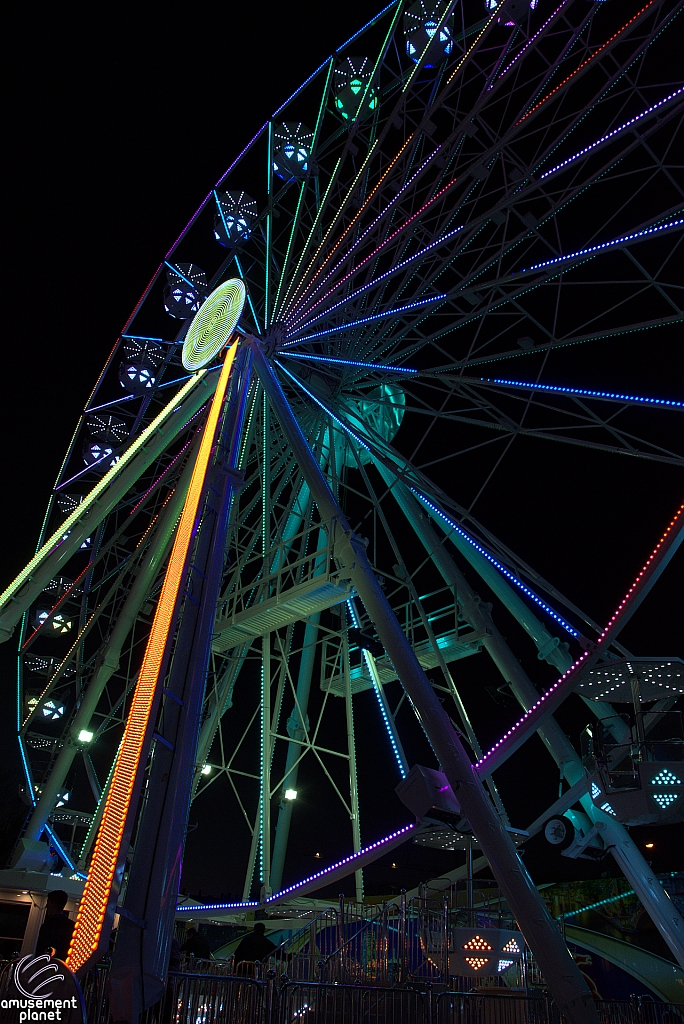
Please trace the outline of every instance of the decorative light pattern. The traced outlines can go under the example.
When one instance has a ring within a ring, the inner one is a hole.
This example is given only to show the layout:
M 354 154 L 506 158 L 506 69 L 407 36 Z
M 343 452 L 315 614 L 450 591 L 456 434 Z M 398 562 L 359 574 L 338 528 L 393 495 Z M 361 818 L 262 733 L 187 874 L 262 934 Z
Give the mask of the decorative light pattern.
M 484 950 L 491 951 L 493 948 L 491 944 L 484 938 L 478 934 L 462 945 L 462 949 L 480 951 Z
M 651 785 L 665 785 L 669 786 L 681 784 L 682 780 L 677 777 L 670 769 L 663 769 L 651 778 Z
M 194 532 L 207 469 L 212 452 L 217 427 L 237 346 L 237 341 L 228 351 L 209 412 L 159 598 L 105 805 L 67 958 L 70 970 L 77 971 L 99 950 L 102 930 L 110 899 L 113 881 L 121 855 L 121 846 L 145 741 L 176 605 Z
M 456 184 L 457 178 L 454 178 L 436 193 L 421 207 L 398 227 L 327 292 L 311 306 L 307 312 L 294 321 L 296 309 L 300 307 L 313 286 L 316 277 L 326 264 L 322 265 L 316 273 L 307 291 L 290 315 L 284 318 L 289 323 L 292 319 L 296 324 L 300 321 L 352 277 L 366 264 L 373 259 L 381 249 L 389 244 L 431 205 L 441 198 L 446 191 Z M 401 187 L 396 197 L 392 200 L 360 235 L 350 247 L 345 257 L 330 269 L 310 295 L 309 299 L 313 298 L 341 266 L 386 213 L 390 206 L 397 201 L 404 191 L 410 187 L 414 180 L 438 153 L 443 146 L 439 145 L 417 169 L 413 176 Z
M 172 316 L 179 319 L 187 319 L 198 311 L 200 306 L 202 293 L 206 294 L 207 282 L 205 272 L 192 263 L 182 263 L 173 265 L 165 261 L 167 280 L 163 295 L 165 309 Z
M 502 952 L 516 953 L 520 953 L 521 951 L 520 947 L 516 939 L 512 938 L 502 947 Z
M 221 285 L 207 298 L 198 311 L 188 330 L 183 347 L 182 360 L 184 368 L 194 372 L 204 367 L 213 360 L 229 340 L 241 315 L 246 296 L 245 284 L 239 278 L 233 278 Z
M 255 200 L 244 191 L 228 191 L 220 194 L 214 189 L 214 196 L 216 205 L 214 219 L 214 236 L 219 243 L 225 246 L 230 246 L 247 240 L 251 233 L 252 226 L 257 217 L 257 205 Z
M 618 135 L 640 121 L 647 117 L 659 108 L 684 92 L 684 87 L 676 90 L 631 119 L 601 137 L 586 147 L 539 176 L 539 181 L 543 179 L 565 167 L 610 139 Z
M 42 712 L 44 717 L 54 721 L 60 719 L 63 715 L 66 707 L 61 702 L 50 699 L 43 704 Z
M 308 320 L 304 326 L 292 331 L 292 334 L 299 333 L 318 320 L 329 315 L 332 311 L 341 306 L 346 305 L 359 296 L 370 289 L 376 288 L 380 281 L 396 274 L 409 264 L 423 258 L 426 253 L 434 248 L 442 245 L 454 235 L 463 230 L 463 226 L 461 225 L 432 242 L 409 257 L 401 261 L 379 276 L 374 276 L 369 283 L 352 292 L 336 303 L 327 307 L 324 311 Z M 300 320 L 305 318 L 301 316 Z
M 684 504 L 682 504 L 671 521 L 654 550 L 597 640 L 597 644 L 603 643 L 610 636 L 617 621 L 632 601 L 647 573 L 652 569 L 654 561 L 662 552 L 663 545 L 671 538 L 672 531 L 684 513 Z M 590 655 L 586 650 L 557 681 L 554 685 L 539 698 L 486 754 L 476 762 L 473 769 L 479 772 L 496 751 L 500 747 L 525 725 L 529 720 L 553 695 L 568 677 L 575 677 L 582 664 Z
M 547 385 L 536 383 L 531 383 L 499 378 L 492 379 L 486 378 L 479 378 L 484 382 L 506 385 L 534 390 L 572 394 L 643 404 L 663 406 L 673 408 L 684 408 L 684 401 L 669 400 L 654 398 L 648 398 L 617 393 L 567 387 Z
M 454 17 L 450 12 L 445 19 L 444 15 L 450 10 L 448 6 L 434 0 L 418 0 L 406 10 L 404 17 L 404 29 L 406 52 L 410 59 L 417 64 L 422 60 L 424 67 L 430 68 L 440 65 L 453 50 L 453 37 Z
M 600 809 L 606 813 L 614 817 L 618 817 L 615 811 L 612 807 L 608 801 L 602 804 Z
M 275 150 L 273 162 L 273 170 L 281 179 L 288 180 L 304 177 L 308 171 L 314 134 L 302 122 L 286 122 L 274 128 L 274 142 Z
M 680 226 L 684 223 L 684 218 L 679 218 L 663 224 L 657 225 L 602 243 L 565 255 L 535 264 L 524 270 L 515 272 L 515 274 L 527 273 L 560 263 L 564 261 L 594 254 L 625 243 L 656 234 L 660 232 Z
M 297 883 L 290 886 L 271 896 L 266 898 L 265 903 L 268 904 L 280 899 L 286 894 L 290 894 L 331 873 L 348 864 L 350 871 L 354 870 L 354 863 L 366 855 L 398 838 L 415 830 L 416 824 L 410 824 L 390 834 L 382 839 L 337 862 L 329 867 L 320 871 Z
M 414 488 L 411 488 L 412 493 L 431 509 L 455 532 L 464 539 L 492 564 L 510 581 L 548 614 L 573 637 L 578 637 L 579 633 L 557 613 L 520 580 L 496 559 L 484 548 L 471 538 L 465 531 L 449 518 L 435 505 L 420 492 Z
M 661 809 L 665 809 L 678 799 L 679 794 L 667 793 L 659 793 L 652 796 Z
M 464 957 L 465 962 L 471 969 L 476 970 L 480 969 L 489 963 L 489 958 L 475 957 Z
M 598 799 L 601 795 L 601 789 L 595 782 L 591 782 L 591 795 L 594 800 Z
M 0 596 L 0 609 L 8 601 L 34 572 L 47 555 L 63 540 L 64 535 L 72 530 L 79 520 L 111 484 L 114 479 L 184 400 L 205 373 L 192 376 L 152 422 L 126 450 L 116 465 L 109 470 L 39 550 L 27 565 Z
M 386 371 L 411 374 L 419 373 L 416 369 L 398 366 L 378 364 L 338 358 L 292 352 L 288 352 L 282 354 L 288 358 L 304 360 L 309 360 L 343 366 L 349 366 L 362 368 L 366 368 L 377 371 Z
M 371 84 L 373 66 L 368 57 L 348 57 L 338 62 L 334 70 L 334 107 L 343 119 L 353 121 L 364 118 L 378 106 L 378 92 Z
M 497 971 L 500 973 L 506 970 L 511 966 L 512 966 L 515 961 L 511 960 L 504 959 L 500 959 L 498 963 Z
M 331 328 L 286 343 L 283 347 L 288 347 L 295 344 L 301 344 L 316 338 L 349 330 L 363 324 L 381 319 L 386 319 L 411 309 L 442 301 L 447 297 L 445 293 L 439 293 L 424 299 L 418 300 L 390 310 Z

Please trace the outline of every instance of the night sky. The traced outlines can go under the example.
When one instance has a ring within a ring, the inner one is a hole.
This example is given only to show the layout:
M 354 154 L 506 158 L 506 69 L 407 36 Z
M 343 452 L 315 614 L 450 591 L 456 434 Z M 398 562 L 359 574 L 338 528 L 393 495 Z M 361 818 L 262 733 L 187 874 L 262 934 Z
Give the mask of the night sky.
M 16 6 L 8 58 L 11 70 L 5 101 L 6 168 L 5 205 L 10 231 L 5 243 L 4 338 L 5 397 L 0 408 L 4 541 L 0 555 L 0 581 L 9 582 L 32 555 L 49 493 L 82 407 L 123 323 L 180 230 L 234 157 L 279 104 L 375 11 L 357 0 L 333 6 L 302 1 L 291 5 L 211 4 L 200 0 L 193 4 L 102 5 Z M 483 498 L 478 517 L 601 623 L 607 619 L 652 549 L 684 491 L 681 471 L 672 467 L 544 446 L 533 451 L 534 470 L 522 480 L 515 461 L 501 466 L 501 484 L 515 510 L 513 531 L 507 505 Z M 636 654 L 681 655 L 683 548 L 621 638 Z M 231 891 L 225 830 L 209 800 L 194 806 L 190 821 L 197 824 L 188 846 L 184 887 L 207 896 Z M 14 738 L 13 641 L 0 647 L 0 675 L 2 856 L 8 854 L 21 822 L 18 755 Z M 439 873 L 452 865 L 448 857 L 406 846 L 367 871 L 368 890 L 384 893 L 416 885 L 424 873 Z M 650 393 L 682 398 L 682 333 L 674 331 L 666 357 L 654 364 L 643 337 L 625 342 L 621 359 L 641 367 Z M 598 865 L 549 858 L 540 838 L 530 843 L 525 856 L 536 882 L 617 872 L 610 858 Z M 524 792 L 541 750 L 536 738 L 514 757 L 504 788 L 515 824 L 521 827 L 535 816 Z M 302 876 L 321 863 L 312 856 L 345 853 L 322 829 L 296 837 Z M 681 868 L 680 829 L 660 830 L 651 854 L 656 870 Z M 407 811 L 397 803 L 396 808 L 368 807 L 364 824 L 369 841 L 407 820 Z M 360 721 L 360 760 L 371 770 L 376 724 L 369 709 Z M 595 358 L 598 387 L 623 379 L 620 362 L 587 352 L 584 358 Z M 578 703 L 562 710 L 558 718 L 574 739 L 587 717 Z M 498 699 L 494 677 L 478 712 L 484 729 Z M 551 792 L 559 781 L 548 757 L 543 762 Z M 652 838 L 653 830 L 633 831 L 640 845 Z

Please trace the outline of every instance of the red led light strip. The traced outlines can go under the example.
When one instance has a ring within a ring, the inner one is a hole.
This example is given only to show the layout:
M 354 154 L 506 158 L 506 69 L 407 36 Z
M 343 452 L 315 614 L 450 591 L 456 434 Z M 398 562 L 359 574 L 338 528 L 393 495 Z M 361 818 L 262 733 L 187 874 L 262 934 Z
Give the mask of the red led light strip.
M 577 68 L 544 97 L 540 100 L 524 114 L 522 118 L 516 122 L 515 127 L 519 125 L 529 116 L 540 107 L 558 91 L 564 86 L 584 67 L 592 61 L 612 42 L 624 32 L 630 25 L 644 14 L 653 4 L 656 0 L 651 0 L 642 9 L 624 24 L 622 28 L 615 33 L 597 50 L 589 57 L 579 64 Z
M 189 552 L 221 411 L 237 346 L 236 341 L 228 351 L 208 416 L 188 492 L 179 523 L 136 686 L 96 841 L 67 959 L 68 966 L 75 972 L 82 968 L 100 948 L 103 926 L 111 898 L 113 881 L 121 858 L 121 848 L 136 780 L 147 735 L 167 643 L 173 626 L 174 614 Z
M 587 668 L 601 655 L 601 644 L 605 648 L 612 642 L 657 578 L 655 573 L 674 552 L 681 541 L 684 524 L 684 502 L 679 508 L 656 546 L 599 637 L 596 650 L 585 652 L 525 713 L 504 735 L 472 768 L 482 778 L 488 776 L 538 727 L 538 722 L 545 716 L 553 712 L 573 689 L 580 670 Z

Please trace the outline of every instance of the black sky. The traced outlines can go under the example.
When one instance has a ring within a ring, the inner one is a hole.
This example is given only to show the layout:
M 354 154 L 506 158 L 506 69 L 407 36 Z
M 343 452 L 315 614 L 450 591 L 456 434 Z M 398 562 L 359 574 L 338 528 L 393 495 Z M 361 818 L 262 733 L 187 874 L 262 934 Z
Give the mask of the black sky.
M 289 5 L 196 3 L 15 6 L 8 46 L 9 78 L 4 104 L 5 142 L 6 275 L 4 293 L 4 400 L 0 405 L 0 465 L 3 475 L 1 582 L 10 580 L 32 555 L 49 493 L 80 411 L 119 331 L 166 251 L 213 184 L 262 123 L 331 52 L 375 13 L 375 7 L 355 0 L 334 6 L 303 0 Z M 566 456 L 560 472 L 553 452 L 541 454 L 533 489 L 512 476 L 508 487 L 523 527 L 517 550 L 546 574 L 555 562 L 558 584 L 601 621 L 610 613 L 658 538 L 666 516 L 681 501 L 682 479 L 670 468 L 608 465 L 593 455 Z M 625 643 L 641 654 L 681 654 L 683 552 L 679 553 L 625 636 Z M 13 738 L 14 702 L 12 642 L 0 648 L 0 699 L 4 805 L 9 808 L 18 776 L 18 759 Z M 682 397 L 681 339 L 668 366 L 659 367 L 656 377 L 671 383 L 672 397 Z M 379 866 L 378 886 L 417 884 L 411 850 L 393 858 L 402 863 L 398 884 Z M 657 870 L 679 867 L 675 833 L 654 853 Z M 505 534 L 505 508 L 491 507 L 490 527 Z M 544 851 L 530 843 L 529 860 L 544 875 Z M 220 849 L 221 837 L 207 820 L 203 840 Z M 191 889 L 198 887 L 202 861 L 193 853 Z M 309 870 L 312 843 L 304 840 L 301 851 L 303 872 Z M 524 818 L 524 794 L 510 793 Z M 225 886 L 211 878 L 204 890 L 220 892 Z M 632 346 L 628 359 L 648 358 Z M 577 725 L 569 712 L 566 728 Z

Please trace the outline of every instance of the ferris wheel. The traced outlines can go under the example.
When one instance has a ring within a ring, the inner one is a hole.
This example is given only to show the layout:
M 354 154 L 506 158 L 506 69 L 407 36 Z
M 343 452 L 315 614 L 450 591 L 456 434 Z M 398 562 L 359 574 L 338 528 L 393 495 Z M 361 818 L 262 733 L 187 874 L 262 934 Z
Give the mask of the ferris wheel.
M 240 866 L 241 903 L 259 906 L 298 891 L 297 836 L 315 818 L 346 827 L 358 898 L 377 836 L 363 821 L 369 793 L 392 776 L 386 800 L 420 760 L 441 771 L 460 815 L 441 823 L 426 812 L 412 838 L 447 850 L 470 829 L 510 900 L 534 899 L 531 882 L 505 889 L 516 861 L 512 827 L 494 772 L 537 729 L 546 749 L 544 771 L 560 771 L 564 792 L 531 828 L 579 857 L 612 853 L 675 955 L 681 957 L 683 924 L 624 826 L 683 820 L 684 776 L 652 747 L 671 740 L 669 714 L 684 691 L 683 663 L 671 651 L 638 658 L 522 558 L 477 515 L 482 493 L 512 503 L 505 467 L 516 457 L 524 488 L 534 488 L 538 460 L 571 474 L 584 458 L 603 458 L 607 477 L 623 456 L 642 460 L 668 480 L 684 466 L 677 394 L 642 394 L 641 368 L 629 346 L 637 333 L 654 361 L 664 360 L 681 320 L 682 177 L 676 154 L 684 93 L 669 49 L 682 3 L 569 0 L 422 0 L 392 3 L 310 75 L 237 156 L 178 238 L 139 300 L 95 384 L 60 470 L 35 558 L 0 598 L 0 631 L 19 634 L 18 733 L 32 807 L 14 863 L 87 875 L 105 848 L 113 869 L 102 906 L 126 909 L 121 930 L 154 913 L 166 922 L 172 916 L 190 800 L 211 800 Z M 517 724 L 506 706 L 484 730 L 471 683 L 493 674 L 525 713 Z M 572 690 L 583 698 L 594 726 L 574 745 L 549 713 Z M 679 543 L 681 520 L 663 504 L 664 541 L 646 573 L 650 587 Z M 611 384 L 595 379 L 595 366 L 613 356 L 620 370 Z M 657 539 L 647 537 L 633 560 L 634 576 Z M 357 743 L 371 733 L 381 773 Z M 122 828 L 108 848 L 107 825 L 116 810 Z M 543 934 L 527 938 L 543 961 Z M 466 763 L 476 782 L 453 781 Z M 559 675 L 568 682 L 543 704 Z M 547 953 L 548 981 L 560 963 Z M 147 678 L 146 714 L 137 703 Z M 643 581 L 627 601 L 641 600 Z

